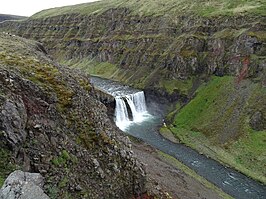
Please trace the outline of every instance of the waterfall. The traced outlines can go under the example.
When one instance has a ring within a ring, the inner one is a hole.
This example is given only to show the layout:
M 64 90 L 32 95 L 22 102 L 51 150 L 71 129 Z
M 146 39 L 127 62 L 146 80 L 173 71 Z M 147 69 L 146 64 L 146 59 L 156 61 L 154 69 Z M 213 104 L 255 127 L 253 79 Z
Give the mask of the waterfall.
M 123 130 L 123 126 L 128 124 L 129 120 L 127 109 L 124 99 L 120 97 L 115 97 L 116 104 L 115 113 L 116 121 L 115 121 L 117 126 L 120 128 L 120 126 Z
M 138 113 L 142 113 L 147 111 L 146 105 L 144 92 L 142 91 L 140 92 L 138 92 L 133 95 L 133 102 L 136 106 L 136 110 Z
M 125 130 L 131 123 L 141 122 L 145 119 L 145 115 L 147 115 L 147 110 L 146 105 L 144 92 L 140 91 L 132 94 L 130 94 L 123 96 L 119 96 L 115 97 L 116 102 L 115 115 L 115 120 L 116 124 L 121 130 Z M 129 114 L 128 112 L 129 110 L 132 114 L 132 119 L 129 118 Z M 127 109 L 129 108 L 130 110 Z
M 146 111 L 146 105 L 144 93 L 143 91 L 128 95 L 126 95 L 125 98 L 130 108 L 132 113 L 133 121 L 136 122 L 142 121 L 143 117 L 143 113 L 147 112 Z

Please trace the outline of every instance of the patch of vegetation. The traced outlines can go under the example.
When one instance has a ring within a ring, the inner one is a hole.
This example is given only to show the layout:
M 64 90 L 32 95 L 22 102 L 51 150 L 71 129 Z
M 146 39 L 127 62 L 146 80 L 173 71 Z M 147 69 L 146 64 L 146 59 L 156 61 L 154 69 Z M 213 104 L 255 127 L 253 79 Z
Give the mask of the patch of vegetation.
M 71 105 L 72 101 L 73 91 L 68 88 L 67 87 L 61 79 L 59 79 L 60 75 L 58 69 L 53 66 L 49 65 L 44 65 L 41 67 L 36 67 L 34 76 L 29 77 L 29 79 L 44 86 L 49 89 L 48 86 L 50 86 L 54 91 L 57 95 L 58 99 L 58 108 L 62 111 L 63 111 L 68 107 Z
M 184 95 L 188 95 L 190 88 L 191 90 L 192 84 L 192 79 L 184 80 L 175 79 L 171 80 L 163 79 L 160 82 L 159 80 L 159 85 L 160 87 L 165 89 L 169 94 L 172 94 L 175 90 Z
M 176 136 L 174 136 L 171 130 L 165 126 L 164 126 L 160 128 L 160 134 L 165 138 L 175 143 L 179 143 L 179 141 Z
M 79 84 L 82 88 L 88 92 L 91 91 L 91 85 L 88 79 L 84 80 L 85 79 L 79 79 Z
M 250 132 L 244 137 L 242 137 L 238 140 L 231 146 L 229 147 L 229 151 L 234 157 L 236 163 L 238 164 L 247 166 L 247 169 L 252 170 L 254 169 L 254 163 L 256 166 L 255 165 L 256 172 L 263 171 L 265 172 L 266 156 L 266 146 L 265 148 L 266 140 L 266 131 L 255 131 L 251 129 L 250 128 Z M 261 181 L 263 181 L 263 177 L 261 177 Z M 265 180 L 264 178 L 264 182 L 266 182 Z
M 10 151 L 6 149 L 1 147 L 0 150 L 0 186 L 1 188 L 3 184 L 8 175 L 16 169 L 16 166 L 10 162 L 11 157 L 11 153 Z
M 181 49 L 180 54 L 182 57 L 187 58 L 196 57 L 197 55 L 197 54 L 194 50 L 188 49 Z
M 232 40 L 236 38 L 242 34 L 246 31 L 248 30 L 246 29 L 240 29 L 240 30 L 225 28 L 227 29 L 224 29 L 215 33 L 214 33 L 213 37 L 215 38 L 230 39 Z
M 54 185 L 50 185 L 47 189 L 47 193 L 51 199 L 57 199 L 58 198 L 59 188 L 58 187 Z
M 220 107 L 220 102 L 223 101 L 222 96 L 226 96 L 227 89 L 231 84 L 234 78 L 227 76 L 229 77 L 213 77 L 212 81 L 209 82 L 207 86 L 201 86 L 196 93 L 196 97 L 190 101 L 190 103 L 182 109 L 178 114 L 175 119 L 174 125 L 181 127 L 185 127 L 191 129 L 200 125 L 204 124 L 208 121 L 211 121 L 211 118 L 216 114 Z
M 64 64 L 68 65 L 73 68 L 78 68 L 87 73 L 92 75 L 104 77 L 108 78 L 114 74 L 117 69 L 118 69 L 116 65 L 106 62 L 96 62 L 92 60 L 87 59 L 83 59 L 81 60 L 73 60 L 65 61 Z
M 88 149 L 94 148 L 95 147 L 95 143 L 99 141 L 99 138 L 94 131 L 90 131 L 88 129 L 85 133 L 85 131 L 79 134 L 79 135 L 76 140 L 78 144 L 80 144 L 84 146 Z
M 67 163 L 68 161 L 72 161 L 73 158 L 72 158 L 66 150 L 62 150 L 60 155 L 56 157 L 54 157 L 51 161 L 52 164 L 58 167 L 65 166 L 63 167 L 67 167 Z M 74 160 L 73 162 L 75 162 L 75 157 Z
M 69 181 L 67 177 L 65 175 L 62 180 L 59 182 L 58 186 L 59 188 L 63 188 L 67 186 L 67 184 Z
M 76 138 L 76 142 L 81 145 L 85 146 L 86 148 L 90 149 L 94 148 L 96 143 L 99 144 L 101 143 L 99 142 L 103 142 L 101 135 L 101 133 L 98 134 L 96 133 L 92 123 L 89 120 L 85 119 L 81 119 L 78 112 L 72 112 L 72 113 L 69 117 L 69 126 L 75 125 L 75 129 L 76 128 L 78 133 L 79 133 Z
M 166 121 L 169 123 L 173 121 L 175 117 L 175 116 L 180 109 L 181 108 L 181 104 L 182 103 L 178 102 L 176 103 L 174 108 L 170 108 L 171 111 L 166 115 Z
M 253 31 L 254 32 L 250 31 L 246 34 L 248 34 L 250 36 L 258 38 L 259 40 L 266 41 L 266 31 L 255 31 L 257 32 Z

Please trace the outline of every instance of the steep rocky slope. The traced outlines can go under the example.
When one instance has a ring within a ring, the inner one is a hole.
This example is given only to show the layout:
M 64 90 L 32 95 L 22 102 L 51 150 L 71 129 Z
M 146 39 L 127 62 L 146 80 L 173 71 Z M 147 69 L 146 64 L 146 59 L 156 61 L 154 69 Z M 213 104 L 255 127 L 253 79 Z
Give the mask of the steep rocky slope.
M 106 107 L 94 98 L 94 90 L 89 82 L 89 77 L 77 71 L 73 71 L 59 65 L 50 59 L 42 45 L 36 42 L 0 33 L 0 165 L 0 185 L 5 177 L 14 169 L 19 168 L 25 171 L 41 173 L 45 178 L 45 192 L 52 198 L 131 198 L 145 192 L 145 174 L 140 163 L 133 158 L 129 140 L 118 132 L 106 115 Z
M 99 2 L 46 10 L 36 14 L 24 22 L 7 22 L 0 24 L 0 30 L 9 31 L 27 38 L 32 38 L 44 43 L 48 50 L 58 61 L 100 76 L 118 80 L 134 86 L 166 97 L 172 101 L 176 101 L 181 98 L 181 102 L 168 117 L 169 123 L 173 124 L 171 129 L 177 137 L 187 144 L 248 174 L 265 182 L 265 163 L 266 159 L 265 148 L 265 91 L 266 79 L 265 75 L 266 61 L 266 2 L 261 0 L 233 1 L 225 0 L 221 1 L 213 0 L 190 1 L 180 0 L 167 0 L 163 2 L 159 0 L 104 0 Z M 183 106 L 190 101 L 187 106 Z

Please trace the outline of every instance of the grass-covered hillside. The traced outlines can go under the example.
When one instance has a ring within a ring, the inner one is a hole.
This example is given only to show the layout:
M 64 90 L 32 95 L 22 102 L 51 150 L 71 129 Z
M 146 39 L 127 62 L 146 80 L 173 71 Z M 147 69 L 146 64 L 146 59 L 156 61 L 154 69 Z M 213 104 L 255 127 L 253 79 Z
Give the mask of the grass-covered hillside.
M 266 171 L 265 167 L 266 161 L 266 122 L 265 118 L 266 110 L 266 86 L 264 81 L 246 79 L 238 83 L 235 77 L 226 76 L 224 77 L 212 77 L 210 81 L 199 88 L 196 93 L 194 98 L 176 114 L 173 120 L 172 132 L 184 143 L 214 158 L 226 163 L 259 180 L 266 182 Z
M 216 16 L 221 15 L 232 15 L 251 14 L 265 16 L 266 4 L 263 0 L 237 0 L 233 1 L 227 0 L 201 0 L 197 1 L 191 0 L 163 0 L 165 1 L 157 0 L 102 0 L 96 2 L 63 7 L 45 10 L 33 15 L 33 18 L 41 18 L 74 13 L 85 14 L 99 14 L 109 9 L 120 8 L 127 8 L 133 11 L 133 14 L 137 14 L 145 16 L 150 15 L 154 16 L 167 15 L 187 15 L 191 14 L 208 17 Z

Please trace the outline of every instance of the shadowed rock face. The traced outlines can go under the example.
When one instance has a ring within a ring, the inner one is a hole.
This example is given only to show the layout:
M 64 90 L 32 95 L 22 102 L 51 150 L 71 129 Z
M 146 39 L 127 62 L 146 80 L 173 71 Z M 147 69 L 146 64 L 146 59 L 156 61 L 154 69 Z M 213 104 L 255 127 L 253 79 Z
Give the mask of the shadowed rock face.
M 266 129 L 266 123 L 265 118 L 262 113 L 263 112 L 256 111 L 258 112 L 255 112 L 252 116 L 250 120 L 250 124 L 251 126 L 254 130 L 261 131 Z
M 6 157 L 6 162 L 0 166 L 5 171 L 1 173 L 0 178 L 4 178 L 12 169 L 7 170 L 4 164 L 12 163 L 14 165 L 19 165 L 24 171 L 41 173 L 44 178 L 44 191 L 52 198 L 65 198 L 69 196 L 76 198 L 130 198 L 145 192 L 145 173 L 141 164 L 134 159 L 129 139 L 124 137 L 108 118 L 106 107 L 99 101 L 89 81 L 89 77 L 78 71 L 74 71 L 59 65 L 48 57 L 38 43 L 17 37 L 4 34 L 0 34 L 0 129 L 1 159 Z
M 15 149 L 17 144 L 18 145 L 19 145 L 23 143 L 26 139 L 26 134 L 25 130 L 27 117 L 26 110 L 21 101 L 17 103 L 11 102 L 13 101 L 6 100 L 1 96 L 4 102 L 2 105 L 2 110 L 0 114 L 1 120 L 1 125 L 4 130 L 5 128 L 6 134 L 6 138 L 10 147 Z

